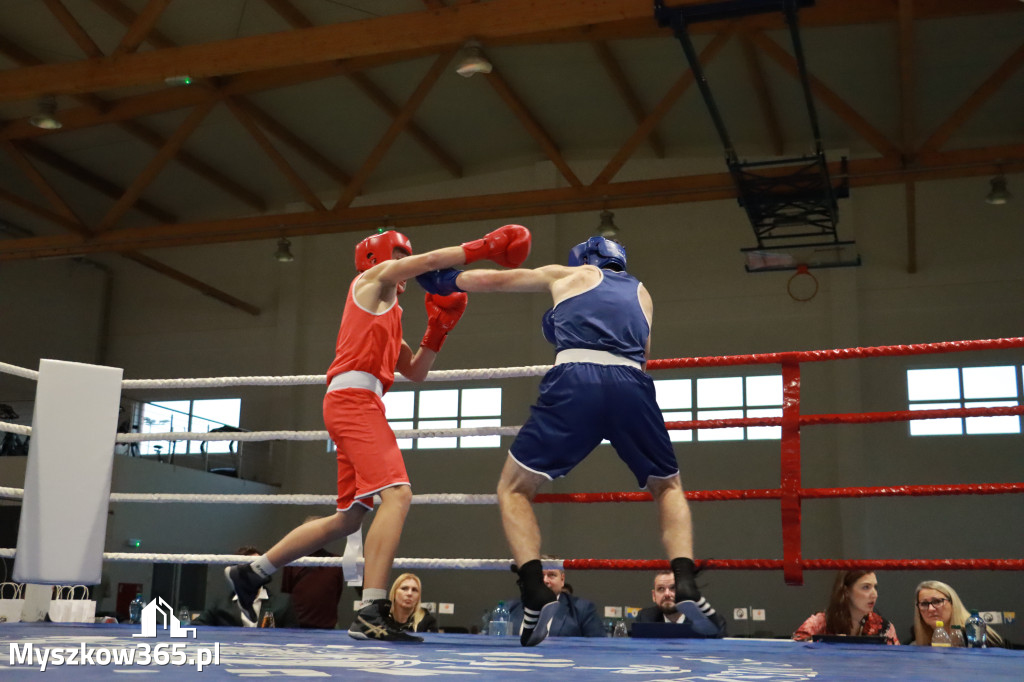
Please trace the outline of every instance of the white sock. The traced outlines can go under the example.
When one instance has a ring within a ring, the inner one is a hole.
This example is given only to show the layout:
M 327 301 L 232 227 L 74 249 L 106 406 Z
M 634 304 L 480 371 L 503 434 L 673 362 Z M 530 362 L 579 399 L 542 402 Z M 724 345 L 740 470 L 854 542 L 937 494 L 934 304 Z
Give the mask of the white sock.
M 362 597 L 364 605 L 377 600 L 387 599 L 387 592 L 385 589 L 377 588 L 364 588 Z
M 269 560 L 265 554 L 264 554 L 252 562 L 250 566 L 256 574 L 263 578 L 269 578 L 275 573 L 277 569 Z

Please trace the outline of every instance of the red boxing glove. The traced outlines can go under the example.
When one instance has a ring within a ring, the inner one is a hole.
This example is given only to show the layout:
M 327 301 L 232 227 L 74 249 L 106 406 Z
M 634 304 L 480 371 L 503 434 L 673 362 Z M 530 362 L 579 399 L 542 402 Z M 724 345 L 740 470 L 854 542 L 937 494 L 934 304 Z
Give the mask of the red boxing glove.
M 526 227 L 519 225 L 506 225 L 488 234 L 484 238 L 461 244 L 467 264 L 483 259 L 489 259 L 502 266 L 514 268 L 522 264 L 529 255 L 531 246 L 531 234 Z
M 468 303 L 468 295 L 463 292 L 458 292 L 443 296 L 429 293 L 425 294 L 425 305 L 428 319 L 426 331 L 420 345 L 438 353 L 443 344 L 449 331 L 454 328 L 465 311 Z

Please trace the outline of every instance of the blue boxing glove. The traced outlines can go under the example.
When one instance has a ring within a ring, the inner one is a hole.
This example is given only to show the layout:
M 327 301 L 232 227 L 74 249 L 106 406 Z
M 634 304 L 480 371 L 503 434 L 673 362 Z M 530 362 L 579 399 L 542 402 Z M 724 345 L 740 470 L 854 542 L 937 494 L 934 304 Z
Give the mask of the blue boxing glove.
M 424 273 L 416 277 L 417 281 L 424 290 L 432 294 L 445 296 L 454 293 L 463 291 L 456 283 L 456 278 L 463 271 L 451 268 L 440 270 L 436 270 Z

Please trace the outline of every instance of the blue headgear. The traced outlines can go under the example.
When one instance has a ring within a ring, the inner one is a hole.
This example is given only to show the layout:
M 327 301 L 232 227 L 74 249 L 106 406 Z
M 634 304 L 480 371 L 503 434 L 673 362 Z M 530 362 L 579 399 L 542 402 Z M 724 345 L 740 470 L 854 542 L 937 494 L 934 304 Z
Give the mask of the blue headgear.
M 568 266 L 577 266 L 585 264 L 595 265 L 600 268 L 610 267 L 610 269 L 624 271 L 626 270 L 626 252 L 625 247 L 618 243 L 599 236 L 595 236 L 577 245 L 571 249 L 568 261 Z

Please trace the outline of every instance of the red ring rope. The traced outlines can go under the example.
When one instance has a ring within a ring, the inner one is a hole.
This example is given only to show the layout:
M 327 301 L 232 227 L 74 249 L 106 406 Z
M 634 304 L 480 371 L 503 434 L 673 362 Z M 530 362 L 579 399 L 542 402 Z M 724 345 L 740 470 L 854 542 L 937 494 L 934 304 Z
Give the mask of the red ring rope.
M 1014 571 L 1024 570 L 1024 559 L 887 559 L 845 560 L 815 559 L 799 561 L 801 569 L 810 570 L 996 570 Z M 667 570 L 671 567 L 667 560 L 566 559 L 562 562 L 563 568 L 581 570 Z M 694 562 L 701 569 L 738 570 L 773 570 L 784 569 L 784 560 L 766 559 L 726 560 L 708 559 Z
M 1024 560 L 1008 559 L 914 560 L 860 560 L 854 561 L 802 560 L 801 504 L 803 499 L 868 497 L 1024 493 L 1024 483 L 829 488 L 805 489 L 801 485 L 800 428 L 804 426 L 893 422 L 929 419 L 1024 415 L 1024 406 L 963 408 L 840 414 L 801 415 L 800 411 L 801 363 L 848 359 L 935 354 L 1015 348 L 1024 348 L 1024 337 L 917 344 L 726 356 L 650 360 L 648 370 L 745 365 L 781 364 L 783 386 L 782 417 L 741 418 L 666 422 L 667 428 L 676 430 L 760 426 L 781 426 L 780 488 L 776 489 L 701 491 L 686 492 L 689 500 L 725 500 L 778 499 L 780 503 L 783 558 L 779 560 L 706 560 L 697 563 L 708 568 L 737 569 L 782 569 L 787 584 L 803 584 L 803 570 L 843 569 L 935 570 L 951 569 L 1023 570 Z M 617 502 L 651 500 L 650 495 L 642 493 L 594 493 L 536 496 L 537 502 Z M 655 569 L 668 568 L 666 561 L 617 561 L 592 559 L 564 561 L 565 568 L 603 568 L 616 570 Z
M 652 370 L 677 368 L 710 367 L 737 365 L 772 364 L 780 364 L 784 362 L 814 362 L 843 359 L 949 353 L 979 350 L 988 350 L 1024 347 L 1024 337 L 1012 337 L 1008 338 L 960 341 L 920 344 L 899 345 L 822 350 L 726 356 L 715 356 L 653 360 L 649 361 L 647 367 Z
M 969 484 L 867 487 L 822 488 L 798 489 L 799 497 L 803 499 L 854 498 L 873 497 L 971 495 L 986 495 L 1024 493 L 1024 483 Z M 580 493 L 538 494 L 533 501 L 539 503 L 598 503 L 621 502 L 651 502 L 652 498 L 649 492 L 607 492 L 603 493 Z M 744 490 L 720 490 L 686 491 L 686 498 L 691 501 L 720 501 L 770 499 L 782 499 L 782 489 L 748 489 Z

